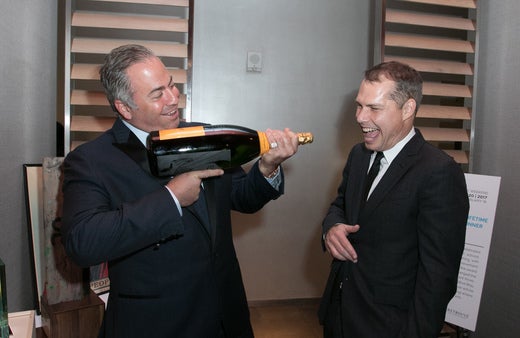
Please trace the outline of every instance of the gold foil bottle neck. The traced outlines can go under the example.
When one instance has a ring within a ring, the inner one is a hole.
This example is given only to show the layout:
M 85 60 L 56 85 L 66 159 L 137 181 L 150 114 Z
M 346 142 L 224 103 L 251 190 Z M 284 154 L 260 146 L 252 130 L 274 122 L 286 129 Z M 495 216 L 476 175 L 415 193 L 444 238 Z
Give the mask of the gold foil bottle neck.
M 298 142 L 300 145 L 305 144 L 312 143 L 314 139 L 313 136 L 313 134 L 309 132 L 300 132 L 302 133 L 297 133 L 298 137 Z

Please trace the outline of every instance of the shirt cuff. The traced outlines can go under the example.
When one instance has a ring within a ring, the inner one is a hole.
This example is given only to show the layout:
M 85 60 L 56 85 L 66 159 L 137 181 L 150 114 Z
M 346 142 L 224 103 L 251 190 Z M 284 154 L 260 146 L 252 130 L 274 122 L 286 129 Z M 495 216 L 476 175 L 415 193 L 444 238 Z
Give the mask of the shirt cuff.
M 176 205 L 180 215 L 182 216 L 183 215 L 182 211 L 182 207 L 181 207 L 180 203 L 174 194 L 167 185 L 165 187 L 169 192 L 173 199 Z
M 276 167 L 278 168 L 274 171 L 274 175 L 272 174 L 268 177 L 264 176 L 264 177 L 271 186 L 275 189 L 279 191 L 279 188 L 281 184 L 282 180 L 280 167 Z

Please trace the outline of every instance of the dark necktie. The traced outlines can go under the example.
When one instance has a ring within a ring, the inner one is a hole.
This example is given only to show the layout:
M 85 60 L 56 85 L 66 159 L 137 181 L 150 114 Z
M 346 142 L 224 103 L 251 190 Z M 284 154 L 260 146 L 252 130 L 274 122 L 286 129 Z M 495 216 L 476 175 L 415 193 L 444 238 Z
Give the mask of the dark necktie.
M 361 204 L 363 207 L 367 199 L 368 195 L 369 192 L 373 182 L 377 175 L 380 169 L 380 162 L 383 157 L 383 152 L 377 152 L 376 156 L 372 165 L 367 175 L 366 179 L 366 183 L 362 202 L 361 200 Z

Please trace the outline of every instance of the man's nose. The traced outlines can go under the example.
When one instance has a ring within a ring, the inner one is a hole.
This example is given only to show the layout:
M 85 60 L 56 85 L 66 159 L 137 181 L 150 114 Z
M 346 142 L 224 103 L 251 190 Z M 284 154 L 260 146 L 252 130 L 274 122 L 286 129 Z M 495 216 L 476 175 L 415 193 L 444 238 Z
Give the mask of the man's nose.
M 178 104 L 179 100 L 180 93 L 176 87 L 172 87 L 174 88 L 168 88 L 166 91 L 167 95 L 166 96 L 167 104 L 169 105 Z
M 356 111 L 356 118 L 357 122 L 363 122 L 368 120 L 368 109 L 365 107 L 358 107 Z

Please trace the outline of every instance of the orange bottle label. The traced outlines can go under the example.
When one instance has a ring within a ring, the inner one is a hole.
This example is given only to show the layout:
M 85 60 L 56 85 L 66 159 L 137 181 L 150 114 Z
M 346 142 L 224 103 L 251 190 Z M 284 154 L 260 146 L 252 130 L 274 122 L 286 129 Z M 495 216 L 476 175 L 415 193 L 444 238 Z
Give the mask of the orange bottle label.
M 269 143 L 266 135 L 265 132 L 259 131 L 257 131 L 259 138 L 260 150 L 260 154 L 258 155 L 261 155 L 269 151 L 270 149 L 270 145 Z
M 192 127 L 179 128 L 171 129 L 159 130 L 159 140 L 165 140 L 181 138 L 194 137 L 203 136 L 205 135 L 205 131 L 203 126 L 196 126 Z

